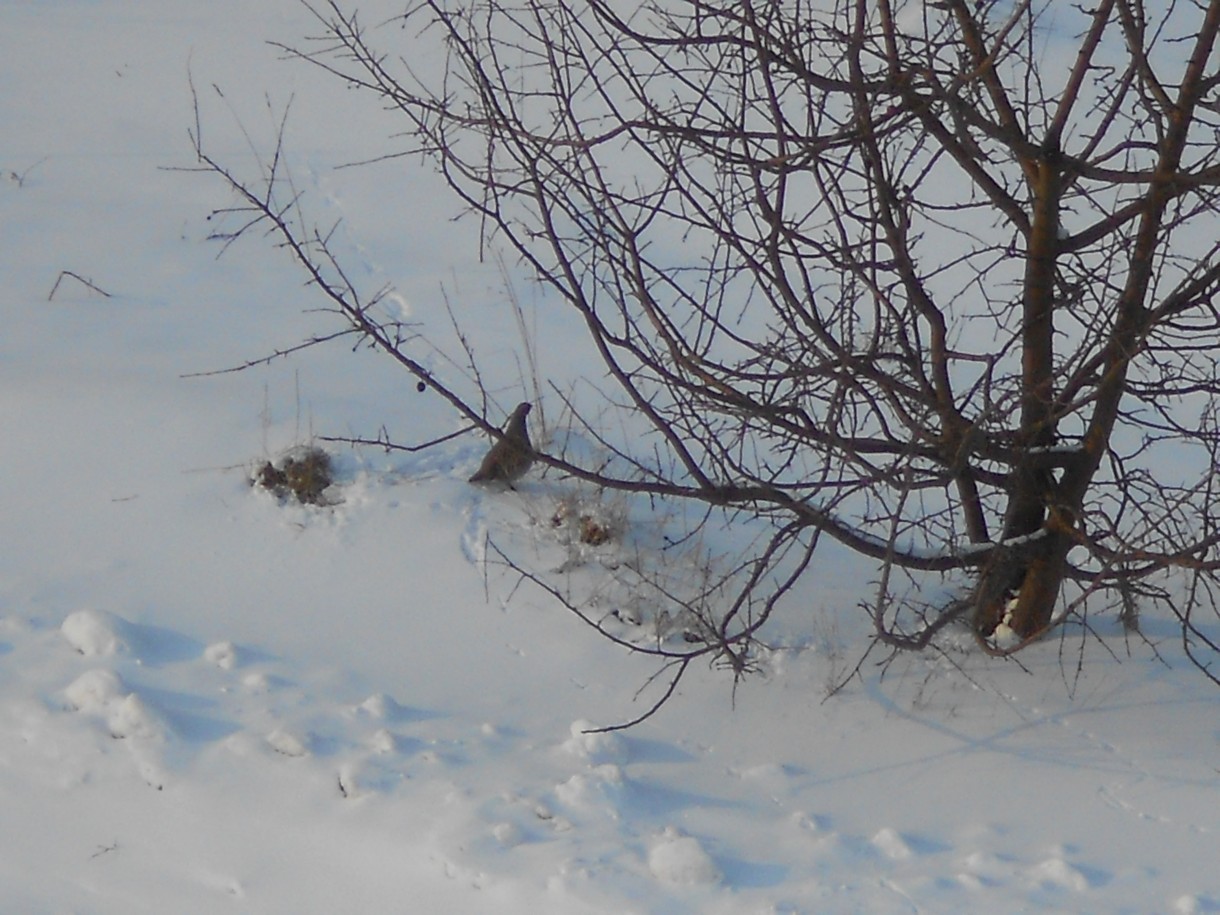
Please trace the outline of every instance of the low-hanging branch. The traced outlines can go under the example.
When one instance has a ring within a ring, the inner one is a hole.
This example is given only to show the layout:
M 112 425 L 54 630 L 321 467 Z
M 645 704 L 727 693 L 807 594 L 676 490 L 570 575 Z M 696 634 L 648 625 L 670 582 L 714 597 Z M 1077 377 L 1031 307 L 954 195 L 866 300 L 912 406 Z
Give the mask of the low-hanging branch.
M 685 666 L 706 651 L 740 673 L 758 627 L 737 625 L 745 605 L 767 618 L 796 592 L 796 540 L 812 549 L 826 537 L 876 562 L 881 583 L 870 607 L 882 643 L 922 649 L 963 618 L 989 651 L 1001 625 L 1023 646 L 1096 602 L 1130 603 L 1133 581 L 1178 575 L 1181 589 L 1140 587 L 1177 617 L 1195 660 L 1220 574 L 1214 468 L 1220 465 L 1220 379 L 1208 355 L 1220 344 L 1215 188 L 1220 181 L 1217 45 L 1220 0 L 1185 5 L 1113 0 L 1081 6 L 961 1 L 896 7 L 891 2 L 643 4 L 628 17 L 600 0 L 475 0 L 474 5 L 423 0 L 381 27 L 368 28 L 339 0 L 317 0 L 318 41 L 277 47 L 382 103 L 403 127 L 376 162 L 428 159 L 489 241 L 504 248 L 584 325 L 591 382 L 583 399 L 564 394 L 564 406 L 615 458 L 587 464 L 565 452 L 537 454 L 539 463 L 598 487 L 739 511 L 771 524 L 775 537 L 736 570 L 717 616 L 700 604 L 710 643 L 665 659 Z M 438 393 L 471 427 L 499 436 L 476 355 L 451 310 L 467 371 L 449 379 L 416 351 L 433 345 L 379 313 L 380 296 L 359 291 L 284 175 L 283 132 L 256 180 L 242 179 L 205 149 L 193 132 L 199 163 L 237 195 L 235 239 L 269 228 L 346 328 Z M 961 595 L 947 606 L 915 609 L 896 599 L 895 568 L 912 576 L 954 574 Z M 378 42 L 423 42 L 447 55 L 436 74 L 412 67 L 409 47 L 387 54 Z M 624 418 L 618 439 L 595 419 L 607 407 Z M 386 435 L 356 440 L 393 448 Z

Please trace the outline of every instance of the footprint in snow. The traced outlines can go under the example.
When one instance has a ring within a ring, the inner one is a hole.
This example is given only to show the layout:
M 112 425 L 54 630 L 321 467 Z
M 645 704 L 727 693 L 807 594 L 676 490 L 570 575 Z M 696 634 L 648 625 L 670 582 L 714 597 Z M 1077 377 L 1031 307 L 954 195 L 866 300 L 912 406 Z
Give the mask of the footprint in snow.
M 474 565 L 479 566 L 485 562 L 486 555 L 487 525 L 479 497 L 476 498 L 467 516 L 467 522 L 461 535 L 460 544 L 462 552 L 467 561 Z

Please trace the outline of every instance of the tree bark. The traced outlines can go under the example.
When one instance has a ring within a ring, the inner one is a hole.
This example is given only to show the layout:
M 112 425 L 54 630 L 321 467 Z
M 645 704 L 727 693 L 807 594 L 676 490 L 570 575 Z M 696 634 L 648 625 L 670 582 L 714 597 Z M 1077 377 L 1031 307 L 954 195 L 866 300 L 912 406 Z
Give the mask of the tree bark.
M 985 566 L 975 597 L 975 629 L 987 637 L 1008 614 L 1008 625 L 1024 638 L 1035 634 L 1049 624 L 1065 566 L 1066 548 L 1044 528 L 1048 505 L 1054 497 L 1056 482 L 1046 460 L 1046 450 L 1055 444 L 1054 393 L 1054 318 L 1056 267 L 1059 244 L 1059 212 L 1062 183 L 1062 157 L 1053 145 L 1025 169 L 1034 203 L 1027 246 L 1022 309 L 1022 386 L 1020 424 L 1015 438 L 1017 452 L 1008 480 L 1009 503 L 1002 534 L 1002 555 Z M 1012 597 L 1018 600 L 1011 613 L 1007 612 Z

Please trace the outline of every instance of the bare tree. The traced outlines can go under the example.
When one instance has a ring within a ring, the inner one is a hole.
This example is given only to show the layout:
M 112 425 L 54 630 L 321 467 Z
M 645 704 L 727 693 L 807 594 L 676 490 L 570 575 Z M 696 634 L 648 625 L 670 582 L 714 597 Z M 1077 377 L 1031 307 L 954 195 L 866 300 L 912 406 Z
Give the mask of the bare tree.
M 691 647 L 654 650 L 680 664 L 710 653 L 741 672 L 758 629 L 803 573 L 824 536 L 876 560 L 882 586 L 871 605 L 880 641 L 899 647 L 923 647 L 952 620 L 965 617 L 986 649 L 1007 654 L 1102 599 L 1129 615 L 1138 599 L 1163 601 L 1178 615 L 1187 651 L 1206 673 L 1218 647 L 1198 618 L 1215 612 L 1220 529 L 1214 503 L 1220 447 L 1217 186 L 1220 181 L 1220 76 L 1215 58 L 1220 2 L 1101 0 L 1087 6 L 1048 0 L 657 0 L 642 5 L 605 0 L 420 0 L 404 14 L 367 31 L 356 12 L 330 0 L 310 5 L 321 35 L 281 49 L 382 100 L 404 127 L 385 155 L 429 157 L 470 211 L 584 321 L 591 349 L 611 381 L 605 397 L 631 408 L 649 436 L 606 442 L 623 473 L 543 453 L 538 459 L 598 485 L 738 509 L 773 526 L 759 549 L 686 604 L 702 624 Z M 322 235 L 306 227 L 274 166 L 253 184 L 235 176 L 197 144 L 202 163 L 228 180 L 257 224 L 271 223 L 355 332 L 387 352 L 488 433 L 498 433 L 479 392 L 433 377 L 398 327 L 346 280 Z M 897 573 L 910 577 L 958 573 L 963 600 L 930 607 L 899 600 Z M 413 52 L 385 53 L 376 39 L 442 52 L 445 65 L 430 76 L 412 66 Z

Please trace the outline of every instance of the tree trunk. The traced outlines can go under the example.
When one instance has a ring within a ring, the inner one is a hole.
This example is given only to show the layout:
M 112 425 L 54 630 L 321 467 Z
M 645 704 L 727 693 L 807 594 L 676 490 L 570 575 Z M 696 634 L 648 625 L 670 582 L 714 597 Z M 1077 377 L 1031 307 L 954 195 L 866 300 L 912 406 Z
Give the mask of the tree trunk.
M 1052 405 L 1054 398 L 1054 313 L 1061 186 L 1061 158 L 1054 140 L 1036 161 L 1024 165 L 1034 203 L 1029 233 L 1023 291 L 1021 416 L 1015 442 L 1017 453 L 1008 479 L 1009 503 L 1000 544 L 982 572 L 975 596 L 975 629 L 988 637 L 1005 617 L 1012 597 L 1018 601 L 1007 622 L 1023 638 L 1036 634 L 1049 624 L 1065 566 L 1067 544 L 1044 527 L 1048 508 L 1055 496 L 1056 480 L 1047 465 L 1047 449 L 1057 441 Z

